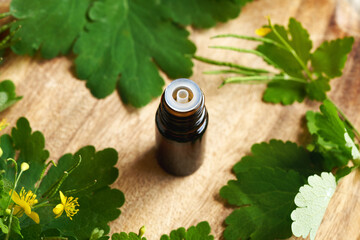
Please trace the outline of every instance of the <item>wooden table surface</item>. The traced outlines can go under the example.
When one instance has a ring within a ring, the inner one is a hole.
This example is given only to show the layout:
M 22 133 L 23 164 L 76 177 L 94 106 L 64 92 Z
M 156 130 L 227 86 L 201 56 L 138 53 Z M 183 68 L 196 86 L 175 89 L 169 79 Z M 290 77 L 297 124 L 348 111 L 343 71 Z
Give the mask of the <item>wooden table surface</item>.
M 108 147 L 114 147 L 119 152 L 119 176 L 113 186 L 124 192 L 126 200 L 120 217 L 111 223 L 111 232 L 132 231 L 137 232 L 142 225 L 146 225 L 146 235 L 149 240 L 158 239 L 161 235 L 181 226 L 188 227 L 204 220 L 209 221 L 215 239 L 222 239 L 225 218 L 234 210 L 225 205 L 219 196 L 219 189 L 235 176 L 230 171 L 233 165 L 249 152 L 251 145 L 274 138 L 302 143 L 310 138 L 304 129 L 304 115 L 307 110 L 317 110 L 320 104 L 308 101 L 287 106 L 268 104 L 261 101 L 264 85 L 228 85 L 220 89 L 217 88 L 222 81 L 220 76 L 202 75 L 203 71 L 217 68 L 195 61 L 193 80 L 199 84 L 206 96 L 206 105 L 210 114 L 205 162 L 196 173 L 188 177 L 179 178 L 168 175 L 158 165 L 154 156 L 155 131 L 154 118 L 159 102 L 159 97 L 141 109 L 136 109 L 122 104 L 116 92 L 102 101 L 95 99 L 85 87 L 85 82 L 76 79 L 72 72 L 72 57 L 60 57 L 50 60 L 10 54 L 0 69 L 2 79 L 12 79 L 17 87 L 17 93 L 25 98 L 19 103 L 0 114 L 1 118 L 6 117 L 12 126 L 21 115 L 28 118 L 34 130 L 40 130 L 46 138 L 46 147 L 50 152 L 51 159 L 57 159 L 65 153 L 74 152 L 86 145 L 93 145 L 99 150 Z M 244 8 L 241 14 L 237 19 L 208 30 L 191 30 L 191 38 L 198 47 L 197 55 L 258 67 L 266 66 L 261 60 L 254 56 L 207 48 L 215 44 L 253 48 L 255 43 L 234 39 L 210 40 L 211 36 L 223 33 L 233 33 L 253 35 L 255 29 L 266 23 L 264 16 L 270 15 L 274 23 L 287 24 L 289 17 L 295 17 L 307 28 L 316 48 L 322 41 L 350 35 L 355 37 L 353 49 L 346 64 L 343 76 L 331 82 L 332 90 L 329 95 L 344 111 L 357 128 L 360 128 L 360 15 L 346 0 L 255 0 Z M 317 235 L 316 239 L 360 239 L 360 172 L 354 172 L 341 181 L 331 201 Z M 9 0 L 1 0 L 0 3 L 3 10 L 8 8 Z

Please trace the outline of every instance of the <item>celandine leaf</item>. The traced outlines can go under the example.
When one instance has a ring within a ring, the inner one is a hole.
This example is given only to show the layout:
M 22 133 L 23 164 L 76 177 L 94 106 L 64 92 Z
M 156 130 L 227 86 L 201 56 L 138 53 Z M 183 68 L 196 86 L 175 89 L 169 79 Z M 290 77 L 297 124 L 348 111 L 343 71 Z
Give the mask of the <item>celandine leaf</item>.
M 116 219 L 121 213 L 119 209 L 124 203 L 124 194 L 120 191 L 116 189 L 110 189 L 109 185 L 115 181 L 118 175 L 118 169 L 114 166 L 117 162 L 118 156 L 117 152 L 113 149 L 106 149 L 97 152 L 93 146 L 88 146 L 81 149 L 73 155 L 67 154 L 60 158 L 57 167 L 52 166 L 44 179 L 38 191 L 40 197 L 43 193 L 61 176 L 63 172 L 72 167 L 78 160 L 81 155 L 81 163 L 65 180 L 59 190 L 60 190 L 67 196 L 78 197 L 79 206 L 79 212 L 70 219 L 66 217 L 65 212 L 60 218 L 54 219 L 55 215 L 49 213 L 53 208 L 44 208 L 39 211 L 41 222 L 44 230 L 54 228 L 60 229 L 62 236 L 72 236 L 78 239 L 88 239 L 94 228 L 99 228 L 104 230 L 106 235 L 109 231 L 109 227 L 107 224 L 111 221 Z M 79 191 L 71 191 L 73 190 L 81 190 Z
M 306 87 L 306 83 L 302 83 L 290 81 L 279 81 L 273 80 L 275 81 L 272 81 L 268 84 L 263 96 L 263 99 L 265 102 L 280 103 L 287 105 L 294 103 L 295 101 L 300 102 L 302 102 L 306 96 L 306 92 L 305 87 Z
M 1 136 L 1 140 L 0 145 L 4 153 L 0 159 L 0 170 L 2 169 L 6 170 L 5 178 L 13 182 L 14 176 L 14 168 L 12 167 L 8 168 L 6 160 L 8 158 L 14 158 L 16 151 L 19 151 L 18 160 L 18 167 L 22 162 L 26 162 L 30 165 L 30 169 L 23 173 L 22 178 L 20 178 L 18 185 L 25 187 L 26 190 L 34 190 L 35 183 L 38 181 L 46 161 L 49 156 L 49 152 L 45 148 L 45 141 L 44 137 L 41 132 L 37 131 L 33 132 L 27 119 L 25 118 L 19 118 L 16 124 L 16 127 L 13 128 L 11 132 L 11 136 L 6 134 Z
M 252 148 L 252 155 L 246 156 L 239 162 L 235 165 L 233 169 L 238 179 L 229 181 L 227 185 L 220 190 L 221 197 L 227 200 L 229 204 L 239 207 L 224 221 L 227 225 L 224 235 L 226 240 L 250 239 L 257 239 L 262 240 L 271 239 L 287 238 L 291 236 L 291 224 L 290 213 L 295 209 L 294 198 L 300 187 L 305 184 L 306 177 L 320 171 L 312 162 L 314 157 L 304 149 L 298 146 L 295 143 L 272 140 L 268 143 L 255 144 Z
M 230 19 L 236 18 L 239 14 L 242 7 L 248 2 L 253 0 L 239 0 L 235 1 L 231 0 L 224 0 L 220 1 L 214 0 L 185 0 L 181 1 L 165 0 L 160 0 L 166 11 L 166 14 L 176 22 L 185 25 L 193 25 L 199 28 L 208 28 L 214 26 L 218 22 L 224 22 Z
M 17 54 L 25 54 L 32 55 L 39 49 L 44 58 L 52 58 L 60 54 L 67 54 L 71 48 L 75 39 L 83 28 L 86 22 L 86 13 L 92 0 L 79 0 L 75 1 L 69 0 L 63 0 L 59 1 L 55 0 L 11 0 L 10 10 L 12 14 L 18 20 L 11 26 L 11 31 L 15 31 L 14 39 L 15 39 L 14 45 L 10 48 Z
M 315 51 L 311 56 L 311 63 L 313 68 L 315 72 L 327 74 L 326 75 L 331 78 L 337 77 L 342 75 L 342 70 L 344 67 L 347 57 L 351 50 L 354 41 L 354 37 L 346 37 L 342 39 L 337 39 L 329 42 L 327 41 L 323 42 Z
M 185 228 L 180 228 L 176 230 L 171 231 L 170 235 L 162 235 L 160 239 L 161 240 L 199 240 L 197 239 L 206 240 L 212 240 L 215 238 L 210 234 L 211 230 L 209 223 L 204 221 L 205 222 L 201 222 L 195 226 L 190 227 L 187 231 Z
M 291 214 L 291 218 L 294 222 L 292 224 L 292 231 L 295 236 L 300 237 L 306 238 L 310 233 L 310 239 L 314 240 L 316 234 L 331 198 L 335 191 L 336 187 L 336 181 L 334 176 L 330 173 L 322 172 L 321 176 L 317 175 L 310 176 L 308 179 L 308 183 L 301 187 L 300 188 L 298 193 L 295 198 L 295 203 L 297 207 Z
M 141 237 L 137 235 L 138 234 L 132 232 L 128 234 L 124 232 L 120 232 L 122 233 L 116 233 L 112 235 L 111 240 L 146 240 L 146 238 L 145 237 Z
M 157 65 L 171 78 L 188 77 L 193 73 L 191 69 L 193 65 L 191 58 L 195 51 L 195 45 L 187 39 L 189 33 L 185 30 L 162 18 L 160 4 L 154 0 L 126 0 L 122 1 L 114 0 L 100 0 L 95 2 L 88 15 L 92 21 L 86 25 L 86 30 L 77 41 L 74 47 L 74 51 L 78 56 L 75 61 L 78 78 L 87 80 L 87 86 L 96 97 L 102 98 L 112 93 L 117 85 L 123 101 L 138 107 L 145 105 L 153 98 L 161 94 L 164 82 L 158 72 Z
M 0 83 L 0 112 L 4 111 L 6 109 L 14 104 L 18 101 L 22 99 L 22 97 L 18 96 L 16 96 L 15 87 L 14 83 L 10 80 L 5 80 L 1 82 Z

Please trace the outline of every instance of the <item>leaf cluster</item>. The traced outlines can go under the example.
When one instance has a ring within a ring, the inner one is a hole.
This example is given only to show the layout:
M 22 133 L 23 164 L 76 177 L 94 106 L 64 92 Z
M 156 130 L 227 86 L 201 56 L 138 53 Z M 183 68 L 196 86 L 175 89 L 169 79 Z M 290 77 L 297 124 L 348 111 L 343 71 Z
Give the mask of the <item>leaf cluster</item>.
M 231 63 L 221 62 L 201 57 L 196 57 L 198 60 L 212 64 L 230 67 L 230 69 L 208 72 L 220 74 L 227 73 L 234 73 L 240 76 L 230 77 L 225 80 L 222 84 L 233 83 L 267 83 L 267 88 L 264 93 L 263 100 L 267 102 L 277 103 L 281 103 L 285 105 L 291 104 L 296 101 L 301 102 L 307 97 L 312 100 L 323 101 L 326 99 L 326 92 L 330 90 L 329 80 L 341 76 L 347 57 L 351 50 L 354 39 L 353 37 L 347 37 L 330 41 L 325 41 L 316 49 L 312 51 L 313 44 L 307 31 L 301 24 L 293 18 L 290 18 L 287 28 L 281 25 L 272 25 L 269 18 L 269 24 L 262 28 L 268 30 L 262 38 L 232 34 L 216 36 L 215 38 L 224 37 L 234 37 L 262 43 L 254 50 L 223 46 L 218 46 L 212 47 L 221 49 L 230 50 L 238 52 L 254 54 L 260 57 L 276 71 L 246 67 Z
M 49 203 L 34 210 L 40 217 L 40 224 L 36 224 L 24 215 L 21 219 L 21 224 L 18 228 L 18 232 L 12 234 L 13 239 L 28 239 L 39 239 L 43 237 L 66 237 L 70 239 L 89 239 L 93 229 L 97 227 L 108 233 L 109 229 L 108 223 L 120 216 L 120 208 L 124 202 L 123 192 L 109 187 L 116 179 L 118 175 L 118 171 L 115 165 L 117 161 L 117 152 L 113 149 L 105 149 L 97 152 L 93 146 L 83 147 L 73 155 L 67 154 L 60 158 L 57 165 L 53 165 L 48 169 L 51 162 L 47 163 L 50 154 L 45 148 L 45 139 L 41 132 L 37 131 L 33 132 L 28 121 L 24 118 L 20 118 L 12 130 L 11 135 L 5 134 L 0 137 L 0 146 L 4 153 L 0 159 L 0 169 L 3 173 L 4 185 L 4 191 L 0 191 L 0 205 L 1 211 L 5 211 L 7 202 L 9 198 L 9 194 L 16 171 L 12 163 L 6 160 L 17 157 L 17 166 L 24 162 L 29 164 L 30 168 L 24 172 L 18 182 L 18 188 L 14 191 L 19 191 L 23 187 L 36 193 L 39 203 Z M 70 220 L 65 213 L 57 219 L 52 212 L 53 207 L 60 202 L 59 190 L 67 196 L 78 198 L 79 206 L 79 212 Z
M 337 108 L 331 101 L 327 100 L 320 106 L 320 112 L 307 112 L 307 125 L 313 140 L 305 149 L 295 143 L 272 140 L 268 143 L 254 144 L 251 149 L 251 155 L 245 156 L 232 168 L 237 180 L 232 180 L 220 190 L 220 195 L 230 204 L 237 207 L 227 218 L 225 222 L 227 226 L 224 234 L 225 240 L 250 239 L 270 239 L 289 238 L 292 234 L 291 226 L 293 222 L 289 215 L 295 210 L 297 201 L 295 197 L 298 193 L 301 186 L 305 185 L 309 176 L 323 172 L 334 172 L 337 180 L 350 173 L 354 168 L 359 166 L 360 152 L 354 142 L 354 129 L 347 125 L 347 122 L 339 117 Z M 330 198 L 320 204 L 315 201 L 308 201 L 308 208 L 319 210 L 313 213 L 311 227 L 317 230 Z M 296 229 L 302 229 L 303 234 L 308 227 L 301 225 L 301 216 Z M 347 167 L 351 159 L 355 167 Z M 317 198 L 309 194 L 309 199 Z M 309 184 L 314 183 L 309 177 Z M 327 189 L 322 189 L 318 194 Z M 316 195 L 314 191 L 309 191 Z
M 191 76 L 193 63 L 191 59 L 196 49 L 195 45 L 189 40 L 185 26 L 190 25 L 205 28 L 214 26 L 218 22 L 224 22 L 239 15 L 242 6 L 251 0 L 189 0 L 183 1 L 155 0 L 79 0 L 75 2 L 70 0 L 59 1 L 55 0 L 11 0 L 11 14 L 18 20 L 10 27 L 16 41 L 11 49 L 17 54 L 23 54 L 34 55 L 38 50 L 44 58 L 53 58 L 59 55 L 67 54 L 71 51 L 76 54 L 75 65 L 77 77 L 86 81 L 86 85 L 94 96 L 98 98 L 104 98 L 113 92 L 117 88 L 123 101 L 137 107 L 145 106 L 152 98 L 161 95 L 164 82 L 159 73 L 158 67 L 171 78 L 186 77 Z

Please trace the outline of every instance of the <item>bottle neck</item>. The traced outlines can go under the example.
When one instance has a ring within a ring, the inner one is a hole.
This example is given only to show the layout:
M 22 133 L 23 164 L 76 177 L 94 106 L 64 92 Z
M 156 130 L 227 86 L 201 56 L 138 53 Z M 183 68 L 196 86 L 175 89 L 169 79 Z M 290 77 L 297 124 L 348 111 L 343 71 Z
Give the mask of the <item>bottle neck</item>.
M 194 141 L 203 135 L 206 129 L 208 122 L 208 114 L 205 105 L 204 96 L 202 93 L 200 103 L 197 108 L 187 112 L 180 112 L 173 109 L 166 103 L 164 94 L 163 93 L 161 100 L 156 116 L 156 124 L 159 131 L 165 137 L 179 142 L 183 142 Z

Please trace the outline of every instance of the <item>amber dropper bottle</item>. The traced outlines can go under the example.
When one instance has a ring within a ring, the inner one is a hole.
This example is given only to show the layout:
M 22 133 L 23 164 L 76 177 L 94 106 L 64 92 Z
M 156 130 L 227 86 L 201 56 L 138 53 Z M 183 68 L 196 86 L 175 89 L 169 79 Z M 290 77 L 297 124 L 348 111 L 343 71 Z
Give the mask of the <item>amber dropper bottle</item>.
M 205 142 L 205 133 L 208 123 L 208 113 L 205 106 L 204 95 L 198 85 L 194 82 L 188 79 L 176 79 L 167 87 L 162 95 L 160 104 L 156 114 L 155 123 L 156 121 L 156 137 L 157 159 L 161 167 L 169 173 L 178 176 L 185 176 L 194 173 L 201 165 L 203 161 L 203 157 Z

